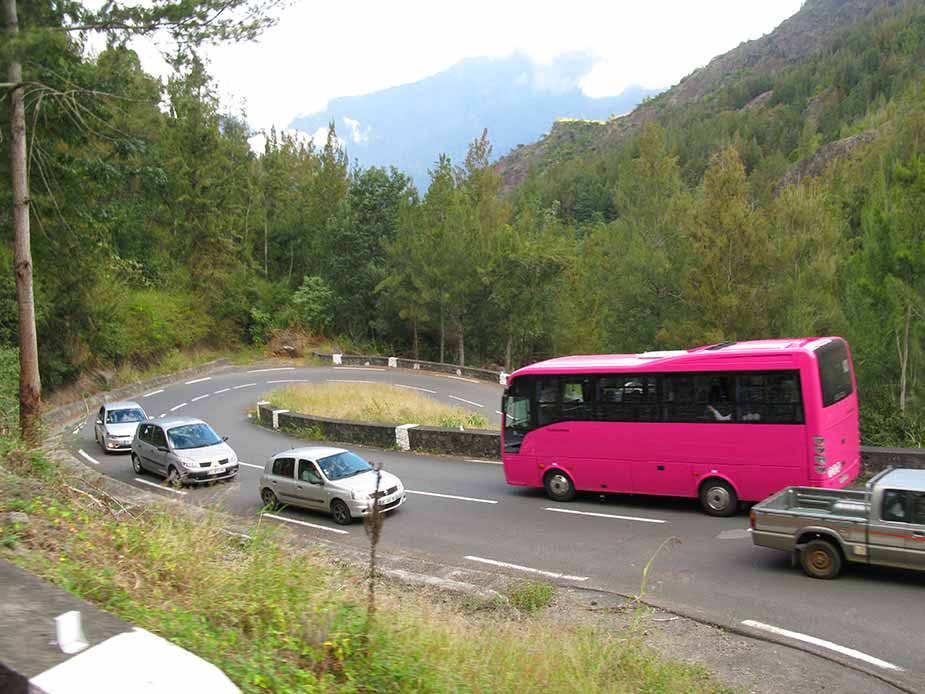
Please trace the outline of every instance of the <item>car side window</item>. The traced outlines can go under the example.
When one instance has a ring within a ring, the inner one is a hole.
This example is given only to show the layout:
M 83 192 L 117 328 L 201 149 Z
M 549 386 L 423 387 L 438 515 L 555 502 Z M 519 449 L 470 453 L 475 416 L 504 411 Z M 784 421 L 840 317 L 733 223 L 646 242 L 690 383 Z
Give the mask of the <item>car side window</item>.
M 151 434 L 151 443 L 156 446 L 166 448 L 168 447 L 165 433 L 163 429 L 157 426 L 153 426 Z
M 925 526 L 925 493 L 913 493 L 912 498 L 912 517 L 911 522 L 916 525 Z
M 881 515 L 883 520 L 893 522 L 909 522 L 908 505 L 908 492 L 901 490 L 884 490 Z
M 279 476 L 289 478 L 293 478 L 295 469 L 295 458 L 277 458 L 273 464 L 273 474 Z
M 313 462 L 305 460 L 299 460 L 299 473 L 298 478 L 299 480 L 313 484 L 320 484 L 322 480 Z
M 97 418 L 100 422 L 105 422 L 105 408 L 101 406 L 101 407 L 98 413 Z
M 151 425 L 142 425 L 139 429 L 137 435 L 139 440 L 145 442 L 150 442 L 150 435 Z

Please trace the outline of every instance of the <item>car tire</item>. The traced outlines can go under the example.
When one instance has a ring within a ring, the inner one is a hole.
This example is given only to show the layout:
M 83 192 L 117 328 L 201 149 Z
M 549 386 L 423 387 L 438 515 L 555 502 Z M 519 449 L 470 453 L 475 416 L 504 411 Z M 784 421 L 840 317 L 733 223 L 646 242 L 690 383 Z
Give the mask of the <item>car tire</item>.
M 546 474 L 544 478 L 544 487 L 547 495 L 551 500 L 559 502 L 568 502 L 575 498 L 576 491 L 574 485 L 571 479 L 564 471 L 557 469 L 553 469 Z
M 171 465 L 168 470 L 166 481 L 167 485 L 173 488 L 178 488 L 184 485 L 183 484 L 178 471 L 176 467 Z
M 263 488 L 260 495 L 264 506 L 274 511 L 279 506 L 279 502 L 274 492 L 268 488 Z
M 339 499 L 334 499 L 331 503 L 331 513 L 335 522 L 340 525 L 348 525 L 352 523 L 352 517 L 349 509 L 345 502 Z
M 140 459 L 135 453 L 132 453 L 131 456 L 132 465 L 133 469 L 136 474 L 143 474 L 144 470 L 141 464 Z
M 728 517 L 734 515 L 738 510 L 738 498 L 736 492 L 729 483 L 717 478 L 712 478 L 701 484 L 699 496 L 701 505 L 705 513 L 712 516 L 721 517 Z
M 807 543 L 800 551 L 800 563 L 805 574 L 813 578 L 826 580 L 836 578 L 841 571 L 843 563 L 840 549 L 828 540 L 817 539 Z

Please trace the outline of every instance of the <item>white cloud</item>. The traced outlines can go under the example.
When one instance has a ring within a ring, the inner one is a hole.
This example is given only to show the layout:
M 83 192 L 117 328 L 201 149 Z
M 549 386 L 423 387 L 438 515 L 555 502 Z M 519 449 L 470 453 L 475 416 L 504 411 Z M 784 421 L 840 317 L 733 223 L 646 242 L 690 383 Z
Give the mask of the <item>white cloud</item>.
M 364 129 L 360 127 L 359 121 L 344 116 L 343 120 L 349 131 L 349 137 L 352 142 L 357 144 L 369 141 L 369 134 L 371 130 L 371 126 L 368 126 Z

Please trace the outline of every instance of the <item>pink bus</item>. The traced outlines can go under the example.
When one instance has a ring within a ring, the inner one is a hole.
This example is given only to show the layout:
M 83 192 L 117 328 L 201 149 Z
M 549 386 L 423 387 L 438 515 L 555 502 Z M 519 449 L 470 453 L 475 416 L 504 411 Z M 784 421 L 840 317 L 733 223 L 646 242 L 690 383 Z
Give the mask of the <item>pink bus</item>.
M 512 373 L 503 399 L 502 454 L 507 484 L 544 488 L 551 500 L 570 501 L 578 491 L 697 497 L 706 513 L 724 517 L 737 512 L 740 501 L 759 501 L 791 484 L 841 489 L 857 477 L 861 466 L 856 385 L 848 344 L 839 337 L 829 337 L 721 343 L 689 350 L 555 358 L 522 368 Z

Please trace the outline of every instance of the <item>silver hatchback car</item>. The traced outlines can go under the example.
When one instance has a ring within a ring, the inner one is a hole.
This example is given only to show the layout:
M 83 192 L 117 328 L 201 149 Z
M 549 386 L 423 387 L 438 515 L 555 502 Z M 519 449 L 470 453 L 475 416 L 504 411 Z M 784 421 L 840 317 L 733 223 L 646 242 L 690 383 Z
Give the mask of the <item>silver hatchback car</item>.
M 371 512 L 376 493 L 376 475 L 373 466 L 361 456 L 341 448 L 315 446 L 292 449 L 275 455 L 267 462 L 260 480 L 260 493 L 263 504 L 273 509 L 280 503 L 329 512 L 337 524 L 349 525 L 354 518 L 366 516 Z M 394 510 L 406 501 L 405 489 L 397 476 L 383 470 L 380 476 L 378 502 L 380 512 Z
M 171 485 L 177 485 L 233 478 L 238 473 L 239 463 L 236 453 L 209 425 L 202 420 L 190 417 L 170 417 L 148 422 L 140 424 L 132 443 L 132 463 L 134 471 L 139 474 L 146 470 L 164 476 Z
M 105 403 L 99 408 L 96 418 L 94 429 L 94 434 L 96 441 L 105 453 L 116 451 L 127 451 L 131 449 L 132 441 L 139 423 L 149 419 L 142 407 L 138 403 L 130 401 Z

